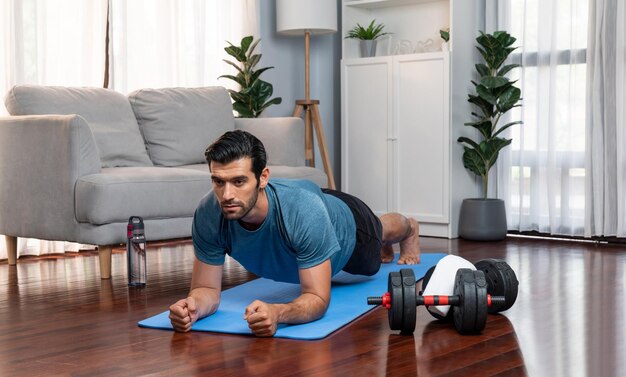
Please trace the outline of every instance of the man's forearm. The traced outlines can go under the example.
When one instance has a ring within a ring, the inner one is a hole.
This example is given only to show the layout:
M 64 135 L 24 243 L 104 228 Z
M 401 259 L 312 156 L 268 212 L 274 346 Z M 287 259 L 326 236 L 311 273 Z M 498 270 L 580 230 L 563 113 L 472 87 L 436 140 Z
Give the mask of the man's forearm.
M 198 310 L 199 318 L 202 318 L 214 313 L 217 309 L 219 305 L 219 293 L 215 289 L 203 287 L 199 287 L 191 289 L 189 296 L 194 298 L 198 305 Z
M 274 304 L 274 305 L 278 311 L 278 323 L 284 323 L 293 324 L 310 322 L 321 318 L 327 310 L 329 303 L 317 295 L 310 293 L 304 293 L 289 304 Z

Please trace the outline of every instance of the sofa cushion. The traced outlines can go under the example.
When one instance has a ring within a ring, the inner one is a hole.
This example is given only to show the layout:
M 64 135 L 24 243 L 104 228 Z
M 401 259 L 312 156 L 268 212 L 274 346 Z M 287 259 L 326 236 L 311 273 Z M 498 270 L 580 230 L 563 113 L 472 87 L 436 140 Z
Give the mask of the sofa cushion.
M 11 115 L 78 114 L 86 120 L 93 134 L 97 145 L 102 167 L 133 166 L 152 166 L 132 110 L 125 96 L 112 90 L 100 88 L 82 88 L 28 85 L 20 85 L 12 88 L 7 94 L 5 100 L 6 107 Z
M 278 178 L 306 179 L 308 179 L 322 188 L 327 188 L 328 184 L 327 175 L 323 171 L 313 167 L 302 166 L 298 167 L 293 167 L 278 165 L 267 166 L 269 167 L 271 177 Z
M 267 155 L 267 165 L 274 165 L 299 166 L 305 166 L 304 133 L 305 129 L 303 120 L 301 118 L 289 117 L 270 117 L 266 118 L 239 118 L 235 119 L 235 128 L 249 132 L 259 139 L 264 145 Z
M 150 158 L 155 165 L 166 166 L 177 166 L 205 162 L 204 153 L 208 145 L 225 132 L 234 129 L 234 119 L 232 111 L 232 105 L 226 89 L 218 87 L 196 88 L 141 89 L 130 94 L 129 99 L 145 141 Z
M 101 173 L 84 176 L 77 181 L 75 196 L 75 204 L 76 217 L 78 221 L 98 225 L 116 222 L 126 222 L 130 216 L 141 216 L 145 219 L 160 219 L 192 216 L 200 200 L 211 188 L 210 173 L 196 170 L 175 168 L 157 167 L 125 167 L 102 169 Z
M 270 178 L 308 179 L 322 188 L 327 188 L 328 184 L 327 176 L 323 171 L 313 167 L 301 166 L 297 167 L 280 165 L 268 165 L 268 169 L 270 170 Z M 182 166 L 178 167 L 180 168 L 194 170 L 204 172 L 209 172 L 208 166 L 205 162 L 204 164 L 197 164 Z

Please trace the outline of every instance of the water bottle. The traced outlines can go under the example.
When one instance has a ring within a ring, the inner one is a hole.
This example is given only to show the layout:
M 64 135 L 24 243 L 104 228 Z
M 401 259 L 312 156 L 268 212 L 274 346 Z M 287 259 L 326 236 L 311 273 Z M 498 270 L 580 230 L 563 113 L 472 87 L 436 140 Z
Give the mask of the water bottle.
M 127 234 L 128 238 L 127 242 L 128 274 L 128 286 L 145 286 L 146 282 L 146 243 L 143 219 L 138 216 L 130 216 L 127 228 Z

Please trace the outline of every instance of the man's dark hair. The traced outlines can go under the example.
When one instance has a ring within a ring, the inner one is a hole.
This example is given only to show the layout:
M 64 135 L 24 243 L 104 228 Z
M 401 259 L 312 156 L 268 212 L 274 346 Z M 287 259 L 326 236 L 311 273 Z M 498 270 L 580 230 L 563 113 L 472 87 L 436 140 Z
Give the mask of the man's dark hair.
M 214 161 L 222 164 L 226 164 L 242 158 L 251 158 L 252 162 L 252 169 L 258 182 L 261 173 L 266 166 L 267 157 L 264 146 L 260 140 L 253 135 L 245 131 L 239 130 L 234 130 L 225 133 L 208 147 L 205 152 L 205 156 L 208 164 Z

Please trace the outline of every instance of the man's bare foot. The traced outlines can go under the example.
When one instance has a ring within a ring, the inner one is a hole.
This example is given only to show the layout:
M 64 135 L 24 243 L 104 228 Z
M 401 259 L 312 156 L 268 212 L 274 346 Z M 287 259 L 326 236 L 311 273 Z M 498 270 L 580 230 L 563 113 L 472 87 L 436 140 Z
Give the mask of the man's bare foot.
M 420 263 L 420 252 L 421 254 L 419 243 L 419 225 L 417 221 L 413 218 L 409 218 L 411 229 L 409 235 L 404 240 L 400 241 L 400 255 L 399 259 L 397 263 L 409 265 L 416 264 Z
M 381 259 L 382 263 L 391 263 L 395 257 L 395 255 L 393 249 L 391 245 L 383 245 L 382 249 L 381 250 Z

